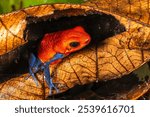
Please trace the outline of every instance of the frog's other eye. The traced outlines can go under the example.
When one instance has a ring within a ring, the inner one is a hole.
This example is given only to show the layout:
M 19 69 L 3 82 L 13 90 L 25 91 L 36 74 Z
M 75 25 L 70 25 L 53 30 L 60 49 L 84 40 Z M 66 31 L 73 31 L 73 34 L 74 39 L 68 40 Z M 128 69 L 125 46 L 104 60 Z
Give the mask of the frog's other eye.
M 68 45 L 70 45 L 70 47 L 74 47 L 74 48 L 79 46 L 81 44 L 78 42 L 72 42 Z

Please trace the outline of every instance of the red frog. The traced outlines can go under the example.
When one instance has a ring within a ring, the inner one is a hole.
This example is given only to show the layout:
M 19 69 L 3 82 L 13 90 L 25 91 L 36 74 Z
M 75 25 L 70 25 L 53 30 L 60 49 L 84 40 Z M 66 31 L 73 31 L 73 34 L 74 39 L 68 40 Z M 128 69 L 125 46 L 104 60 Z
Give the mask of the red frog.
M 55 86 L 52 81 L 52 79 L 50 75 L 50 69 L 49 65 L 52 64 L 58 64 L 61 60 L 62 59 L 73 52 L 79 50 L 87 45 L 88 45 L 91 40 L 91 38 L 89 34 L 85 31 L 83 27 L 79 26 L 74 27 L 76 28 L 68 29 L 69 30 L 60 31 L 52 33 L 45 34 L 38 47 L 37 55 L 36 55 L 32 53 L 30 54 L 29 63 L 29 72 L 30 74 L 33 78 L 37 86 L 38 84 L 38 83 L 37 79 L 34 74 L 40 70 L 42 70 L 44 73 L 44 77 L 50 89 L 50 95 L 53 87 L 58 93 L 60 91 Z

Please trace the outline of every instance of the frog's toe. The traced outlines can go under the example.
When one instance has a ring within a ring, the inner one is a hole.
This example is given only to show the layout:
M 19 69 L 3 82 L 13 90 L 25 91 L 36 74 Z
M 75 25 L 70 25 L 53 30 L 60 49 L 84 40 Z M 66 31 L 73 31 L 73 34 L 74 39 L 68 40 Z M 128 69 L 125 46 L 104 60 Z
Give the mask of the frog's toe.
M 59 94 L 59 89 L 56 87 L 52 81 L 52 79 L 50 79 L 50 81 L 49 86 L 50 90 L 49 94 L 52 95 L 52 90 L 55 89 L 57 94 L 58 92 Z
M 30 76 L 31 77 L 32 77 L 37 87 L 38 85 L 38 81 L 36 77 L 35 78 L 34 74 L 29 74 L 29 75 L 24 77 L 25 80 L 28 80 Z
M 37 78 L 33 75 L 35 74 L 31 74 L 32 77 L 36 85 L 37 86 L 38 86 L 38 82 Z

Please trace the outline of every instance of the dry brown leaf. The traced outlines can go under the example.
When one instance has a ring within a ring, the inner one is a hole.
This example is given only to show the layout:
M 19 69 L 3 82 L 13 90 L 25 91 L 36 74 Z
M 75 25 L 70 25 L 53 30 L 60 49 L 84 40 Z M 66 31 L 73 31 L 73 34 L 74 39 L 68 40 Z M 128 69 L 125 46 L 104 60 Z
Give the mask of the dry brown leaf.
M 110 20 L 106 25 L 111 25 L 111 19 L 114 24 L 114 20 L 120 22 L 115 26 L 122 31 L 115 32 L 106 39 L 101 40 L 101 33 L 92 33 L 95 39 L 94 38 L 93 44 L 91 44 L 87 47 L 65 58 L 62 63 L 57 66 L 53 71 L 54 75 L 53 77 L 55 82 L 60 90 L 62 92 L 69 89 L 73 87 L 77 84 L 81 85 L 96 81 L 97 80 L 108 80 L 112 79 L 119 78 L 124 75 L 130 73 L 145 63 L 149 61 L 150 57 L 150 42 L 149 35 L 150 31 L 149 24 L 149 10 L 147 10 L 149 7 L 148 3 L 144 0 L 137 2 L 137 0 L 132 1 L 130 4 L 128 0 L 91 0 L 93 1 L 84 4 L 83 6 L 81 5 L 58 4 L 54 5 L 43 5 L 29 8 L 0 16 L 0 44 L 1 65 L 4 61 L 8 62 L 4 58 L 5 55 L 12 52 L 18 47 L 23 46 L 27 43 L 30 36 L 34 36 L 31 38 L 36 38 L 36 35 L 32 35 L 32 33 L 32 25 L 30 29 L 29 24 L 40 23 L 41 19 L 48 20 L 48 18 L 52 18 L 57 19 L 64 17 L 78 16 L 82 15 L 86 18 L 90 14 L 96 14 L 102 17 L 106 17 Z M 31 78 L 28 80 L 24 80 L 24 77 L 28 75 L 27 74 L 17 77 L 13 77 L 6 81 L 0 84 L 0 99 L 45 99 L 48 95 L 48 89 L 46 85 L 42 79 L 42 75 L 37 75 L 41 83 L 37 88 Z M 109 28 L 115 31 L 115 27 L 106 26 L 107 30 L 111 30 Z M 15 55 L 10 54 L 10 59 L 15 58 Z M 137 99 L 138 95 L 127 99 Z M 126 31 L 121 30 L 124 26 Z M 148 86 L 143 84 L 146 88 Z M 28 33 L 29 29 L 31 32 Z M 147 89 L 145 92 L 149 90 Z

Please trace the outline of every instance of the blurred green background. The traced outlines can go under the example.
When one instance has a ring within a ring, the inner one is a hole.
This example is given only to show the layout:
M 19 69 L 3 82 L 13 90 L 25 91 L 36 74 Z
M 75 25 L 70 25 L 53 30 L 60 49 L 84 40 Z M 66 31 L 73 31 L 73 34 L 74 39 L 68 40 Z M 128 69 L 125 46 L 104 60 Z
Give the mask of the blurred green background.
M 0 0 L 0 14 L 10 12 L 14 10 L 15 10 L 27 7 L 41 4 L 54 3 L 72 3 L 79 4 L 87 0 Z

